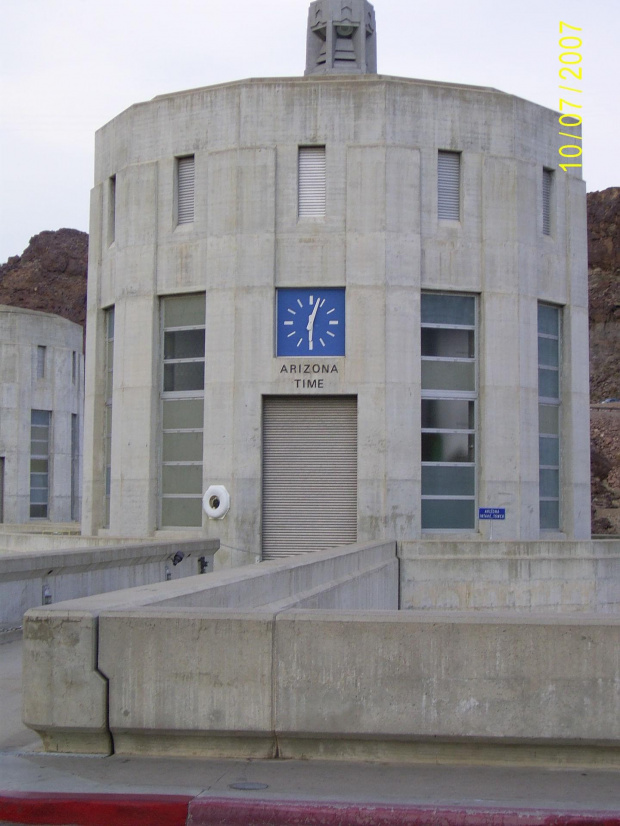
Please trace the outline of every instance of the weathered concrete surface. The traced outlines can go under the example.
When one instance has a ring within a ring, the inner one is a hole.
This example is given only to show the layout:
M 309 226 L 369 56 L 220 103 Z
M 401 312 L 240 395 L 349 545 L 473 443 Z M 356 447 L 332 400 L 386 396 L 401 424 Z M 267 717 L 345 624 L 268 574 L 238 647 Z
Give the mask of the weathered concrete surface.
M 47 589 L 48 598 L 54 603 L 165 580 L 168 575 L 173 579 L 195 575 L 199 569 L 198 557 L 204 556 L 213 570 L 213 557 L 219 546 L 218 540 L 204 540 L 185 542 L 150 542 L 143 544 L 116 545 L 78 550 L 62 550 L 36 554 L 17 554 L 0 556 L 0 624 L 21 624 L 25 612 L 44 603 L 43 588 Z M 178 552 L 185 557 L 175 565 L 172 560 Z
M 490 759 L 520 761 L 600 762 L 620 766 L 620 617 L 571 616 L 565 617 L 413 612 L 388 613 L 302 612 L 291 611 L 276 618 L 276 723 L 280 755 L 292 757 L 324 757 L 392 759 L 431 759 L 443 750 L 454 759 Z
M 72 416 L 77 416 L 78 431 L 82 433 L 84 397 L 83 358 L 83 328 L 67 319 L 47 313 L 0 305 L 0 454 L 4 459 L 4 493 L 0 508 L 0 521 L 10 523 L 30 523 L 31 479 L 31 413 L 32 409 L 51 412 L 48 452 L 48 471 L 47 518 L 59 522 L 79 519 L 81 450 L 72 455 Z M 44 347 L 44 375 L 39 378 L 37 372 L 37 346 Z
M 187 756 L 239 756 L 268 758 L 275 756 L 271 700 L 272 686 L 274 616 L 269 613 L 244 613 L 195 609 L 151 610 L 138 612 L 120 612 L 116 615 L 103 614 L 100 619 L 98 668 L 109 681 L 109 728 L 113 735 L 115 753 L 165 754 Z
M 23 718 L 25 723 L 39 734 L 47 751 L 90 753 L 109 753 L 111 744 L 107 718 L 108 695 L 106 681 L 96 669 L 97 643 L 97 615 L 84 611 L 59 611 L 51 616 L 43 609 L 29 611 L 24 631 L 23 683 L 26 688 L 23 703 Z
M 558 167 L 557 113 L 493 89 L 375 75 L 247 80 L 163 96 L 131 107 L 98 131 L 91 218 L 87 349 L 92 366 L 86 388 L 84 531 L 95 535 L 104 523 L 103 441 L 100 437 L 104 400 L 104 307 L 116 307 L 110 530 L 118 534 L 146 536 L 157 529 L 157 469 L 153 460 L 161 441 L 159 367 L 159 296 L 194 292 L 206 309 L 205 428 L 208 455 L 203 482 L 226 484 L 233 504 L 226 519 L 214 524 L 204 518 L 203 531 L 221 539 L 226 563 L 241 549 L 261 554 L 262 472 L 261 421 L 264 395 L 357 395 L 358 404 L 358 538 L 364 541 L 421 539 L 420 362 L 420 290 L 463 292 L 479 296 L 479 426 L 477 435 L 479 504 L 506 506 L 507 520 L 493 528 L 495 539 L 539 539 L 537 308 L 541 300 L 562 307 L 562 532 L 571 540 L 590 536 L 585 185 L 575 174 L 554 174 L 551 236 L 541 230 L 542 169 Z M 321 389 L 303 388 L 280 369 L 292 361 L 274 357 L 274 297 L 277 288 L 306 286 L 347 288 L 347 351 Z M 326 215 L 317 221 L 297 219 L 298 146 L 326 145 Z M 437 150 L 461 152 L 461 221 L 444 221 L 437 218 Z M 175 214 L 175 158 L 192 153 L 195 159 L 195 216 L 192 224 L 177 225 Z M 110 239 L 110 178 L 114 176 L 117 202 L 115 243 Z M 488 538 L 488 526 L 465 532 L 469 538 Z
M 428 541 L 398 543 L 401 565 L 401 608 L 406 609 L 498 611 L 569 613 L 577 612 L 616 613 L 620 610 L 620 540 L 581 541 L 500 542 Z
M 324 551 L 291 559 L 107 593 L 29 611 L 25 616 L 24 651 L 25 686 L 24 721 L 41 734 L 46 750 L 110 753 L 110 741 L 100 735 L 102 719 L 101 703 L 113 705 L 104 695 L 107 687 L 98 667 L 98 650 L 105 653 L 107 669 L 126 656 L 114 647 L 133 633 L 146 634 L 155 650 L 171 645 L 184 664 L 173 675 L 173 680 L 185 680 L 189 691 L 193 691 L 195 645 L 187 640 L 213 639 L 207 654 L 223 669 L 243 668 L 253 662 L 256 674 L 263 668 L 251 659 L 252 650 L 244 650 L 242 659 L 231 659 L 229 645 L 214 644 L 226 634 L 214 634 L 205 619 L 213 607 L 243 611 L 254 608 L 268 613 L 255 615 L 261 628 L 282 601 L 287 605 L 321 603 L 321 588 L 326 591 L 325 604 L 341 601 L 348 609 L 397 608 L 398 595 L 398 566 L 395 543 L 386 542 Z M 148 723 L 143 730 L 145 734 L 153 725 L 166 731 L 166 725 L 159 725 L 139 691 L 133 694 L 134 706 L 123 694 L 120 716 L 125 709 L 138 720 L 136 707 L 143 707 Z M 159 619 L 174 608 L 186 620 L 187 633 L 168 638 L 170 621 Z M 179 751 L 189 744 L 184 740 L 189 729 L 169 731 L 169 749 Z M 156 660 L 158 679 L 150 687 L 159 694 L 168 676 L 167 659 Z M 123 616 L 122 633 L 108 634 L 103 615 L 110 616 L 112 612 Z M 142 662 L 137 644 L 130 659 L 137 672 L 147 672 L 151 665 Z M 66 710 L 74 704 L 82 710 L 73 719 Z M 235 704 L 223 719 L 242 710 Z M 216 719 L 222 708 L 209 723 L 217 733 Z M 132 681 L 135 675 L 130 668 L 125 675 Z M 175 747 L 173 733 L 184 745 Z M 266 731 L 273 740 L 271 724 Z M 250 731 L 261 731 L 258 723 Z M 137 730 L 132 742 L 138 743 Z M 145 610 L 157 607 L 159 612 Z M 198 747 L 205 753 L 206 745 Z

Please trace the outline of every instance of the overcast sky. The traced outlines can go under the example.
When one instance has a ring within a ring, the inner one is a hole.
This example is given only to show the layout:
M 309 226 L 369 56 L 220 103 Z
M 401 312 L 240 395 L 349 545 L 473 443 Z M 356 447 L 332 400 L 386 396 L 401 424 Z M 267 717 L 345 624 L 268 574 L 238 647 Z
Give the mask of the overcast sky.
M 66 226 L 88 231 L 89 190 L 92 186 L 94 131 L 132 104 L 165 93 L 244 78 L 303 75 L 305 64 L 305 34 L 309 0 L 181 0 L 166 3 L 149 0 L 0 0 L 0 263 L 24 250 L 33 234 Z M 492 0 L 441 0 L 376 0 L 379 73 L 383 74 L 491 86 L 557 110 L 560 93 L 583 104 L 584 170 L 588 192 L 620 185 L 620 107 L 618 53 L 620 34 L 620 4 L 619 0 L 520 0 L 519 4 Z M 583 82 L 574 86 L 583 90 L 579 95 L 559 91 L 559 20 L 582 29 Z

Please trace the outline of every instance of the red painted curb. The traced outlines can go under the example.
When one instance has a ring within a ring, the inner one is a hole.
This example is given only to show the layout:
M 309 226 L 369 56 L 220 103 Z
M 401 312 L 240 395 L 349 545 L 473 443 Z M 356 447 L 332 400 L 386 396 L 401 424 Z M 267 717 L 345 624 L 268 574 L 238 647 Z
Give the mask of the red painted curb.
M 158 826 L 186 826 L 189 804 L 193 797 L 181 795 L 68 794 L 60 793 L 0 792 L 0 821 L 27 824 L 44 824 L 48 826 L 63 826 L 68 823 L 74 826 Z
M 483 808 L 450 806 L 438 807 L 338 803 L 334 802 L 249 800 L 233 797 L 221 798 L 172 795 L 71 794 L 66 793 L 0 792 L 0 822 L 54 826 L 191 826 L 620 826 L 620 809 L 616 812 L 603 811 L 563 812 L 556 810 Z
M 515 810 L 450 806 L 444 807 L 422 807 L 403 805 L 386 805 L 273 801 L 212 798 L 204 796 L 196 798 L 190 803 L 188 826 L 620 826 L 620 813 L 593 811 L 578 813 L 528 809 Z

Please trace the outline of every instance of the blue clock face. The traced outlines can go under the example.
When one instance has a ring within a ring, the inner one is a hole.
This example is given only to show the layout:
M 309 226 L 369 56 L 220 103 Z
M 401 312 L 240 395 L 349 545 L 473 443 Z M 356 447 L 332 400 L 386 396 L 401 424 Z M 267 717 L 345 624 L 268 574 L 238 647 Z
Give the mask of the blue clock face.
M 345 288 L 285 288 L 277 290 L 277 356 L 292 357 L 329 357 L 345 355 Z

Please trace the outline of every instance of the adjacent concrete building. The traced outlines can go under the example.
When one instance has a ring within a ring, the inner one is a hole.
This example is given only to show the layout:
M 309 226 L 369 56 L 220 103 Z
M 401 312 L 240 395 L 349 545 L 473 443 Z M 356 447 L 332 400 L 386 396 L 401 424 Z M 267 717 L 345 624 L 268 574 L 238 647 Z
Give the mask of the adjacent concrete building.
M 80 519 L 81 455 L 84 390 L 83 377 L 83 331 L 81 326 L 54 315 L 2 305 L 0 309 L 0 522 L 12 523 L 76 521 Z
M 580 539 L 590 537 L 587 286 L 585 185 L 577 172 L 558 169 L 558 113 L 491 88 L 377 75 L 374 9 L 364 0 L 318 0 L 310 6 L 306 76 L 247 80 L 166 95 L 133 106 L 98 131 L 90 235 L 83 533 L 137 537 L 176 528 L 219 537 L 232 558 L 270 557 L 350 542 L 431 537 L 478 540 Z M 231 507 L 223 519 L 208 519 L 201 498 L 211 485 L 225 486 Z M 478 521 L 480 507 L 505 508 L 505 520 Z

